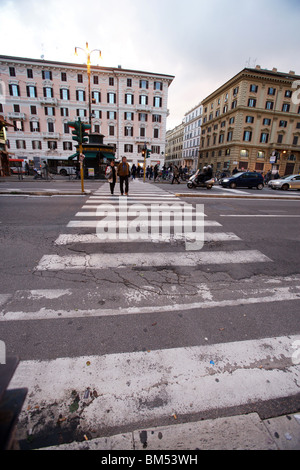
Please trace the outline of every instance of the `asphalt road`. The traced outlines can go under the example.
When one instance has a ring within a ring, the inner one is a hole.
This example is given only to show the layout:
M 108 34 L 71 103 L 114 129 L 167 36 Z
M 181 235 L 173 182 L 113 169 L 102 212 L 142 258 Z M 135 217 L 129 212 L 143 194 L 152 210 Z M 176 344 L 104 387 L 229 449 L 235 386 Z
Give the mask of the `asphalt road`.
M 204 204 L 205 219 L 216 223 L 204 229 L 209 235 L 201 252 L 206 260 L 193 262 L 198 256 L 197 252 L 186 253 L 184 241 L 172 239 L 168 242 L 127 242 L 83 243 L 81 239 L 72 243 L 56 244 L 61 234 L 76 234 L 84 237 L 96 233 L 91 227 L 67 228 L 70 221 L 78 220 L 75 215 L 91 206 L 94 201 L 88 196 L 66 196 L 44 197 L 20 196 L 0 196 L 0 251 L 1 267 L 0 307 L 2 318 L 0 325 L 0 339 L 5 342 L 8 357 L 16 354 L 30 368 L 37 360 L 47 364 L 69 358 L 76 360 L 81 357 L 126 357 L 127 363 L 134 355 L 155 351 L 163 355 L 169 352 L 226 345 L 230 347 L 267 338 L 300 337 L 299 308 L 300 217 L 299 200 L 214 198 L 214 194 L 220 195 L 219 187 L 210 192 L 211 198 L 183 197 L 179 200 L 190 205 Z M 284 392 L 279 396 L 228 402 L 216 401 L 206 408 L 183 408 L 181 416 L 186 421 L 239 412 L 258 411 L 263 418 L 300 410 L 299 394 L 288 396 Z M 142 412 L 137 419 L 139 424 L 149 423 L 157 425 L 169 423 L 170 416 L 155 414 L 168 403 L 169 394 L 165 392 L 151 398 L 140 395 L 139 400 L 149 411 L 145 418 Z M 133 424 L 128 410 L 128 419 L 111 421 L 107 417 L 101 433 L 111 429 L 126 430 Z M 104 259 L 112 260 L 117 252 L 124 266 L 91 267 L 93 260 Z M 166 196 L 178 193 L 179 186 L 146 184 L 146 191 L 152 192 L 162 188 Z M 36 423 L 36 433 L 43 440 L 49 431 L 44 422 Z M 65 263 L 62 267 L 53 268 L 53 255 Z M 73 261 L 75 255 L 83 266 L 74 268 Z M 24 433 L 29 420 L 27 415 L 23 420 Z M 221 230 L 228 238 L 214 237 Z M 165 367 L 164 376 L 169 377 L 167 364 L 161 363 Z M 244 261 L 239 258 L 246 253 L 251 257 Z M 94 184 L 90 190 L 96 190 L 100 185 Z M 146 258 L 150 260 L 145 264 L 138 262 Z M 165 377 L 165 387 L 172 381 Z M 218 361 L 212 352 L 211 362 Z M 186 192 L 186 187 L 181 185 L 181 192 Z M 186 258 L 190 260 L 188 265 L 184 265 Z M 86 221 L 90 217 L 78 217 Z M 39 401 L 35 396 L 31 403 Z

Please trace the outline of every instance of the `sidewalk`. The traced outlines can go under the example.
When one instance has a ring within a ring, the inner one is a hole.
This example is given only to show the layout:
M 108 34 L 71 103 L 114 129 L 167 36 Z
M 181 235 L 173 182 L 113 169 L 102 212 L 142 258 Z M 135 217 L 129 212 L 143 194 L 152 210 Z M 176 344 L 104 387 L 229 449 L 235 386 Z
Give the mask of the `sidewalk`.
M 201 421 L 193 423 L 188 423 L 156 428 L 144 429 L 108 437 L 104 437 L 78 443 L 79 442 L 44 448 L 38 450 L 109 450 L 122 451 L 137 450 L 152 451 L 217 450 L 300 450 L 300 414 L 294 414 L 261 420 L 256 412 L 249 414 Z

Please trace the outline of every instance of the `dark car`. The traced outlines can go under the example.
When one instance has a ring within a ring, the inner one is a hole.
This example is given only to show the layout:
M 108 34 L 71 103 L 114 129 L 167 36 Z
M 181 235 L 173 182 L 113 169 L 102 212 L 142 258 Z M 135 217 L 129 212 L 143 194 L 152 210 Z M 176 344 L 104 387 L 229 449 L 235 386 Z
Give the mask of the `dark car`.
M 222 179 L 220 183 L 224 188 L 228 187 L 233 189 L 243 187 L 251 188 L 255 187 L 260 190 L 264 188 L 264 181 L 263 177 L 260 173 L 252 172 L 240 172 L 230 177 L 226 177 Z

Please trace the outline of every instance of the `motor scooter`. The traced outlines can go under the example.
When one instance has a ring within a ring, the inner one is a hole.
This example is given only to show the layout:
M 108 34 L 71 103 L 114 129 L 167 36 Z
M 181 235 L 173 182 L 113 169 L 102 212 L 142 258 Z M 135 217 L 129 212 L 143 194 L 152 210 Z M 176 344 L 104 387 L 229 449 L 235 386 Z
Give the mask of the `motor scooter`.
M 198 181 L 198 177 L 200 172 L 200 170 L 197 170 L 197 172 L 189 178 L 187 185 L 188 188 L 191 189 L 195 188 L 200 187 L 208 189 L 211 189 L 215 183 L 215 179 L 213 178 L 211 178 L 205 181 Z

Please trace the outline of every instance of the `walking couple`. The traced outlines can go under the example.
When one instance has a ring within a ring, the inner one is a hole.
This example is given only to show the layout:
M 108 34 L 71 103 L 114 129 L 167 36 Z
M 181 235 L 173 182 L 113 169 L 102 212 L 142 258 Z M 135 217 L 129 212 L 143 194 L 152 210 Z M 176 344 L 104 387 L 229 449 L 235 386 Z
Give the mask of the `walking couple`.
M 117 175 L 119 178 L 121 195 L 124 195 L 124 184 L 125 182 L 125 195 L 128 196 L 128 190 L 129 184 L 128 182 L 130 174 L 130 170 L 129 165 L 126 160 L 126 157 L 122 157 L 122 161 L 121 161 L 116 168 L 114 162 L 112 159 L 110 166 L 107 167 L 105 175 L 108 180 L 110 184 L 110 190 L 112 195 L 114 194 L 114 190 L 117 179 Z

